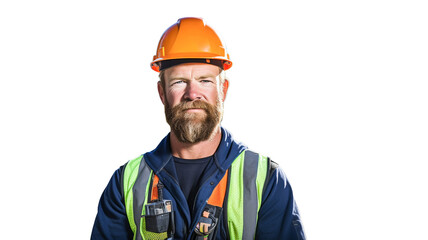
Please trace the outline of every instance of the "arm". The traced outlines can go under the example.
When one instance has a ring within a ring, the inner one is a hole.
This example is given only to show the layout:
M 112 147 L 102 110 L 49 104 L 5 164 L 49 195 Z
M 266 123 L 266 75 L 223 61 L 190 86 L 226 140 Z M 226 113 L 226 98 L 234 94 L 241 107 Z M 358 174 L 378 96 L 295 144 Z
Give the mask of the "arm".
M 122 186 L 122 172 L 125 166 L 123 166 L 115 171 L 103 193 L 99 202 L 98 211 L 94 224 L 91 236 L 91 240 L 97 240 L 130 239 L 134 237 L 127 218 L 125 206 L 123 201 Z
M 299 213 L 293 197 L 292 189 L 283 172 L 276 163 L 272 162 L 272 166 L 263 195 L 262 202 L 258 216 L 258 220 L 256 234 L 256 239 L 275 239 L 298 240 L 305 240 L 305 237 L 301 223 Z

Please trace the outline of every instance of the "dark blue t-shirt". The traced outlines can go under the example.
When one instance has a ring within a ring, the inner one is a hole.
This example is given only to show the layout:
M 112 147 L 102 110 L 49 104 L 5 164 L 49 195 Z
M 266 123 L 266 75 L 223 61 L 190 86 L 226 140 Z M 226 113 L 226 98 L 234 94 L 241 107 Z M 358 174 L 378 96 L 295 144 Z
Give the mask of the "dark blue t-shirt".
M 189 208 L 192 211 L 195 197 L 202 183 L 203 175 L 208 166 L 211 161 L 212 163 L 213 156 L 199 159 L 190 159 L 192 160 L 177 158 L 178 157 L 173 157 L 176 169 L 178 180 L 181 188 L 187 200 Z

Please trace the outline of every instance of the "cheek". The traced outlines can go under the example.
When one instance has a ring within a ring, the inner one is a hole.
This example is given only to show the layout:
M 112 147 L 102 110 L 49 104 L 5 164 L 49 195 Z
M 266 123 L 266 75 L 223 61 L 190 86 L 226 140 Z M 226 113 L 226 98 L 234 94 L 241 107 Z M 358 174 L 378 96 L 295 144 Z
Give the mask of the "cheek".
M 221 95 L 223 94 L 220 93 L 220 89 L 216 89 L 210 93 L 210 101 L 211 103 L 215 103 L 218 99 L 221 99 Z
M 168 92 L 165 95 L 166 104 L 167 104 L 171 107 L 176 106 L 179 102 L 180 104 L 181 99 L 180 95 L 175 92 L 170 92 L 172 91 Z

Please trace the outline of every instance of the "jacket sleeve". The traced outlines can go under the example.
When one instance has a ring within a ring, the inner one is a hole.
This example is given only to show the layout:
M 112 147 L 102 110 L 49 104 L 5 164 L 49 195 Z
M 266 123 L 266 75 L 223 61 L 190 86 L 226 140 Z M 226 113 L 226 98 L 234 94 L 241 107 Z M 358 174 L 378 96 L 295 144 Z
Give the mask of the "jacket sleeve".
M 115 171 L 103 193 L 99 202 L 97 215 L 92 229 L 91 240 L 133 239 L 133 234 L 131 228 L 130 228 L 123 199 L 121 180 L 124 166 Z
M 259 212 L 256 234 L 256 239 L 275 239 L 298 240 L 305 240 L 304 232 L 301 224 L 300 217 L 293 195 L 291 187 L 283 171 L 278 166 L 276 163 L 272 162 L 273 167 L 267 180 L 268 181 L 263 193 L 262 202 Z

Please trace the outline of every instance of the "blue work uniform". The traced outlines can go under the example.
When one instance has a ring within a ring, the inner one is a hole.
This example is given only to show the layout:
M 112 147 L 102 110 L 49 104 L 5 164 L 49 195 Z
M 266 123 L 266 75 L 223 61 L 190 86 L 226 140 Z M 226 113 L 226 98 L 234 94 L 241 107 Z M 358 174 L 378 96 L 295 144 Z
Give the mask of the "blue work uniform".
M 222 138 L 213 160 L 215 164 L 208 164 L 200 181 L 201 183 L 194 200 L 192 209 L 189 208 L 189 204 L 180 187 L 174 162 L 170 148 L 169 135 L 167 135 L 153 151 L 143 154 L 147 164 L 157 174 L 165 186 L 164 199 L 172 200 L 174 206 L 175 226 L 174 239 L 186 239 L 190 240 L 195 238 L 194 229 L 201 213 L 213 189 L 220 180 L 225 171 L 240 154 L 247 148 L 243 145 L 234 141 L 230 133 L 222 127 Z M 293 195 L 291 187 L 283 171 L 272 160 L 262 196 L 262 200 L 258 216 L 255 239 L 263 239 L 305 240 L 299 213 Z M 93 228 L 91 238 L 93 240 L 133 239 L 133 233 L 128 222 L 124 200 L 122 179 L 125 165 L 115 171 L 111 179 L 103 193 L 99 202 L 98 211 Z M 229 239 L 227 220 L 221 218 L 216 230 L 215 239 Z

